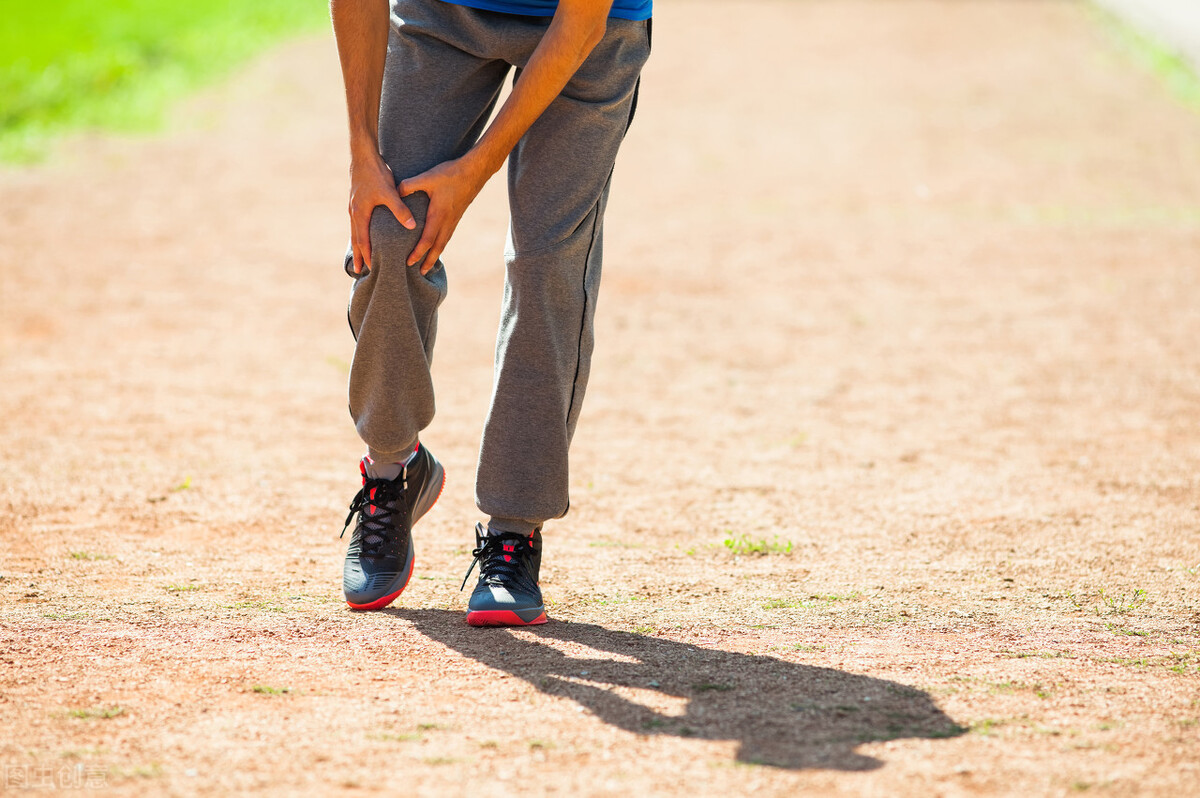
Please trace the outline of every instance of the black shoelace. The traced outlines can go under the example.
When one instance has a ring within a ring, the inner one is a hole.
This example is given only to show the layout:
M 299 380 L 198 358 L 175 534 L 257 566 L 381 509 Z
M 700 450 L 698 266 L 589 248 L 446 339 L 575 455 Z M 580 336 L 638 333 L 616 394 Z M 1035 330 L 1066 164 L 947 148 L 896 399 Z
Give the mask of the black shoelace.
M 383 548 L 390 540 L 394 525 L 392 519 L 394 515 L 403 516 L 405 510 L 404 501 L 406 474 L 397 479 L 366 478 L 360 491 L 353 497 L 341 536 L 343 536 L 355 514 L 359 514 L 359 524 L 356 532 L 361 528 L 361 555 L 369 557 L 381 556 Z
M 535 588 L 525 563 L 525 558 L 533 554 L 530 537 L 510 532 L 504 533 L 492 533 L 485 537 L 477 539 L 477 546 L 472 553 L 474 558 L 464 578 L 460 591 L 464 588 L 477 563 L 480 567 L 480 580 L 484 583 L 496 586 L 511 586 L 515 581 L 521 589 Z M 505 549 L 505 543 L 513 544 L 510 550 Z

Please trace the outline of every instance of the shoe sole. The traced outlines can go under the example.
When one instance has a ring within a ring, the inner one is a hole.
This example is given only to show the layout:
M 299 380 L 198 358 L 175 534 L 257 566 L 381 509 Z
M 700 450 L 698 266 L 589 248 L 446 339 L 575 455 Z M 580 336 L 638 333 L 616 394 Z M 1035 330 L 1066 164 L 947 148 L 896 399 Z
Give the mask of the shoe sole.
M 410 530 L 410 547 L 409 566 L 401 584 L 397 590 L 369 603 L 357 604 L 347 601 L 349 607 L 358 611 L 383 609 L 397 599 L 406 588 L 411 579 L 415 565 L 415 551 Z M 434 474 L 440 476 L 440 484 L 435 494 L 432 490 L 427 492 L 424 496 L 418 497 L 418 501 L 413 513 L 413 525 L 436 504 L 443 494 L 446 482 L 445 468 L 438 461 L 434 460 L 435 467 Z M 433 499 L 422 507 L 422 499 L 432 495 Z M 437 478 L 435 475 L 435 479 L 430 481 L 430 485 L 434 484 Z
M 539 608 L 523 611 L 527 615 L 532 615 L 536 612 L 536 616 L 529 620 L 524 619 L 517 611 L 505 610 L 484 610 L 467 612 L 467 623 L 472 626 L 479 627 L 510 626 L 521 626 L 543 624 L 548 620 L 543 608 Z

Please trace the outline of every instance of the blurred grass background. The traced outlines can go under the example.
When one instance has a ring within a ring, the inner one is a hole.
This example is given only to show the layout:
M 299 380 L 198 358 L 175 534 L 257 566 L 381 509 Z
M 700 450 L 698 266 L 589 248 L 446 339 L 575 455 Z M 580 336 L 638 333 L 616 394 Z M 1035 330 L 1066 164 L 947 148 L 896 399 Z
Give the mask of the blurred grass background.
M 327 0 L 54 0 L 47 2 L 0 0 L 0 161 L 27 162 L 43 158 L 53 137 L 63 131 L 84 128 L 129 131 L 153 129 L 162 123 L 165 107 L 188 91 L 222 76 L 267 46 L 293 33 L 319 30 L 328 24 Z
M 1140 30 L 1115 12 L 1102 6 L 1093 4 L 1094 17 L 1117 51 L 1143 69 L 1155 75 L 1175 98 L 1195 110 L 1200 111 L 1200 77 L 1186 56 L 1151 33 Z
M 70 130 L 94 129 L 130 132 L 152 130 L 161 125 L 170 102 L 225 74 L 266 47 L 293 34 L 329 29 L 326 0 L 101 0 L 0 0 L 0 162 L 31 162 L 45 157 L 55 136 Z M 1163 79 L 1176 96 L 1192 107 L 1200 108 L 1200 79 L 1180 55 L 1095 5 L 1100 25 L 1107 29 L 1118 49 Z

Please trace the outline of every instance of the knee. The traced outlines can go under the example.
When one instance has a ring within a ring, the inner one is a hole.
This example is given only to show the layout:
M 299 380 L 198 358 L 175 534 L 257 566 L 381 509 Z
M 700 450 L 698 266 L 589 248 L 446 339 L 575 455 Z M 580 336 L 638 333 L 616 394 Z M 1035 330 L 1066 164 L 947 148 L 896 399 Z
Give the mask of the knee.
M 372 213 L 369 230 L 371 248 L 373 259 L 382 262 L 406 259 L 418 241 L 424 223 L 427 201 L 424 195 L 419 195 L 421 201 L 416 201 L 418 195 L 413 195 L 405 200 L 417 223 L 415 229 L 409 230 L 400 223 L 390 209 L 384 206 L 377 206 Z
M 573 243 L 567 243 L 534 252 L 508 252 L 506 259 L 506 278 L 514 300 L 519 304 L 546 305 L 550 307 L 564 307 L 574 313 L 577 303 L 583 301 L 586 294 L 595 290 L 594 282 L 599 276 L 598 268 L 589 268 L 589 253 L 585 242 L 583 246 Z

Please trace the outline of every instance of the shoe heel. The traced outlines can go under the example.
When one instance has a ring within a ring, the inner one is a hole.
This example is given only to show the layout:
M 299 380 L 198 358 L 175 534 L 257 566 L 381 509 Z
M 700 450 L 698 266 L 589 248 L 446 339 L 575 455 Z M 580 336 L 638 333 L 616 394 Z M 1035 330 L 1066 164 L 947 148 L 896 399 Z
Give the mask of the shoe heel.
M 413 523 L 431 510 L 443 494 L 447 479 L 444 467 L 435 460 L 435 470 L 430 481 L 429 489 L 421 496 L 413 510 Z M 436 485 L 436 491 L 432 488 Z

